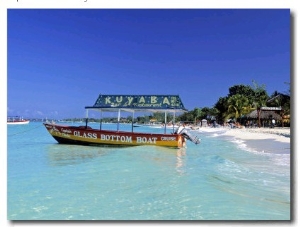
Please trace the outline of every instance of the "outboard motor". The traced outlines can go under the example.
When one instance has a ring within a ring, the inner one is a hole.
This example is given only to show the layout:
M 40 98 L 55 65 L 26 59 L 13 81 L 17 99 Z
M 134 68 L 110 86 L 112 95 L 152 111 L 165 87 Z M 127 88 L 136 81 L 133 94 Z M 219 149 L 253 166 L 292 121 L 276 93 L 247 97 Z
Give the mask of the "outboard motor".
M 196 144 L 199 144 L 201 142 L 200 138 L 199 138 L 196 136 L 191 134 L 185 127 L 181 126 L 179 126 L 174 133 L 175 134 L 180 134 L 185 138 Z
M 179 126 L 174 133 L 175 134 L 181 134 L 182 131 L 185 130 L 185 127 L 181 126 Z

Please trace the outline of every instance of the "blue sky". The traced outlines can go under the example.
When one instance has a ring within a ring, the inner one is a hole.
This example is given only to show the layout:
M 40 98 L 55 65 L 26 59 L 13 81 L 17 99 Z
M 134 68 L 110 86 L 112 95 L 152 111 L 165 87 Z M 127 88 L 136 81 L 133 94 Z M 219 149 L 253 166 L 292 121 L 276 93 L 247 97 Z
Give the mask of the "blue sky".
M 70 117 L 85 117 L 84 107 L 93 105 L 99 94 L 172 94 L 180 96 L 186 108 L 190 110 L 196 107 L 213 107 L 219 98 L 227 95 L 229 87 L 238 84 L 252 85 L 252 79 L 261 84 L 265 84 L 269 95 L 275 91 L 284 92 L 289 89 L 285 82 L 290 82 L 290 10 L 239 9 L 235 10 L 221 9 L 75 9 L 8 9 L 7 15 L 8 41 L 7 115 L 21 115 L 25 117 L 53 118 L 60 119 Z

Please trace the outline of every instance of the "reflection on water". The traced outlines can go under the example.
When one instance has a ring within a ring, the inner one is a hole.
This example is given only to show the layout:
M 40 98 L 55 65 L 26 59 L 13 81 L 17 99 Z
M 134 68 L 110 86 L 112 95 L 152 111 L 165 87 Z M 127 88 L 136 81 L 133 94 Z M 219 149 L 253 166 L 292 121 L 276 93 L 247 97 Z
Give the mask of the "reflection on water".
M 181 148 L 179 149 L 178 149 L 177 153 L 176 170 L 178 173 L 183 174 L 185 173 L 185 169 L 183 167 L 185 166 L 185 162 L 186 150 L 185 148 Z
M 146 154 L 148 155 L 143 157 L 147 157 L 147 159 L 153 160 L 160 164 L 165 166 L 167 165 L 171 167 L 175 167 L 176 172 L 180 174 L 181 175 L 186 173 L 186 168 L 185 170 L 186 162 L 186 148 L 175 148 L 177 149 L 162 147 L 156 147 L 152 147 L 152 152 L 153 148 L 158 152 L 153 152 Z M 154 156 L 151 158 L 149 157 Z
M 114 150 L 113 149 L 108 147 L 98 147 L 86 146 L 72 145 L 56 144 L 52 144 L 46 147 L 49 159 L 50 164 L 55 166 L 56 165 L 60 166 L 63 165 L 71 165 L 80 163 L 105 155 L 110 152 Z

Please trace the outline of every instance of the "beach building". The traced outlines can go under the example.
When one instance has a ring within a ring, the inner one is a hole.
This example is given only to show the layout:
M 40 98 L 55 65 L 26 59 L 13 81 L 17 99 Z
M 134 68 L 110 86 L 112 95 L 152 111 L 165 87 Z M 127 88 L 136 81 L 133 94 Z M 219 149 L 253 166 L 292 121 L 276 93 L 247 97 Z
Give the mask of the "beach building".
M 275 120 L 275 125 L 282 126 L 282 119 L 283 119 L 280 114 L 282 110 L 282 108 L 280 107 L 261 107 L 260 118 L 262 127 L 269 127 L 274 126 L 274 123 L 273 123 Z M 255 127 L 257 126 L 258 116 L 257 110 L 253 110 L 253 111 L 246 115 L 247 121 L 247 125 L 245 125 L 251 127 Z M 251 123 L 252 121 L 252 125 Z
M 207 121 L 206 119 L 202 119 L 201 123 L 202 127 L 207 127 L 208 126 Z

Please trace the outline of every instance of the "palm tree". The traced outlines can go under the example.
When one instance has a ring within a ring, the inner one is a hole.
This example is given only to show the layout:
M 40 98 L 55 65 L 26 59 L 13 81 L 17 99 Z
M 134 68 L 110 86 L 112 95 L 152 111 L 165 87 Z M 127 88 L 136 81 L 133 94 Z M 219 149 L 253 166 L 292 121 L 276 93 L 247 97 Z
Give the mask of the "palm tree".
M 217 117 L 218 119 L 222 119 L 222 120 L 226 119 L 227 115 L 228 103 L 227 105 L 229 97 L 227 96 L 225 97 L 220 97 L 216 104 L 215 103 L 214 107 L 217 111 L 218 112 Z
M 196 126 L 197 120 L 201 115 L 202 114 L 201 109 L 196 107 L 196 109 L 195 107 L 193 111 L 194 117 L 194 123 Z
M 261 107 L 266 106 L 267 101 L 269 97 L 265 89 L 265 85 L 259 85 L 254 81 L 252 81 L 254 85 L 254 90 L 255 94 L 253 104 L 257 110 L 258 122 L 258 127 L 261 127 L 261 118 L 260 120 L 261 112 Z
M 228 100 L 227 105 L 228 103 L 227 117 L 229 117 L 234 116 L 236 120 L 243 114 L 248 113 L 250 109 L 249 101 L 248 98 L 243 95 L 239 94 L 238 94 L 231 96 Z

